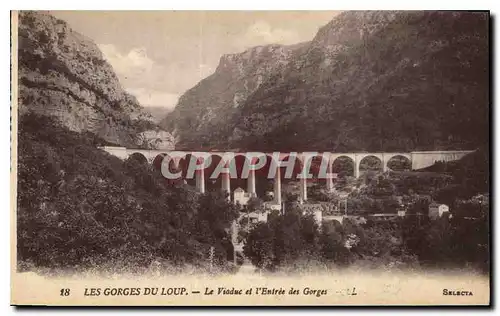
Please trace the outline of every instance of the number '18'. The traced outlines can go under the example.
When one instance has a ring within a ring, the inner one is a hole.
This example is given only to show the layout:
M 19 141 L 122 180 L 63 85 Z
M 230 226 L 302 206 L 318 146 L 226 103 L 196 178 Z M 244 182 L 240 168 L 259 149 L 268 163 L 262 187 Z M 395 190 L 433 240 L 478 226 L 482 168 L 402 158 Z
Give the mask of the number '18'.
M 65 289 L 61 289 L 60 292 L 60 296 L 69 296 L 70 294 L 70 289 L 66 288 Z

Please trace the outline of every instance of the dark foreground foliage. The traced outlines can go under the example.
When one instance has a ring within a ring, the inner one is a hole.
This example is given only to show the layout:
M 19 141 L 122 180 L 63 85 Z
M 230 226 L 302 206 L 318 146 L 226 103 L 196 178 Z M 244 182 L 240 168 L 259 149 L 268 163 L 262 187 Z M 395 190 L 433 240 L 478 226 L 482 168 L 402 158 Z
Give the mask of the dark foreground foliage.
M 285 214 L 273 214 L 267 223 L 261 223 L 255 226 L 249 233 L 244 250 L 245 254 L 257 267 L 271 271 L 279 270 L 298 271 L 303 270 L 307 271 L 312 267 L 346 267 L 353 264 L 360 264 L 365 267 L 377 267 L 395 263 L 406 267 L 417 264 L 417 258 L 406 251 L 401 246 L 400 232 L 396 226 L 363 226 L 345 218 L 342 224 L 337 221 L 322 221 L 320 230 L 312 215 L 302 213 L 299 208 L 288 210 Z
M 490 268 L 489 169 L 488 148 L 481 148 L 475 152 L 456 162 L 437 165 L 424 172 L 408 172 L 380 175 L 370 180 L 359 190 L 350 194 L 348 201 L 350 215 L 355 215 L 369 220 L 344 219 L 341 225 L 337 220 L 322 221 L 320 230 L 311 215 L 303 214 L 299 205 L 288 209 L 285 214 L 269 216 L 269 222 L 259 224 L 249 231 L 246 245 L 244 249 L 245 255 L 258 267 L 269 270 L 283 269 L 305 262 L 299 269 L 307 269 L 311 261 L 318 262 L 322 265 L 348 266 L 353 264 L 364 267 L 436 268 L 440 269 L 469 268 L 488 273 Z M 450 212 L 435 220 L 428 218 L 429 206 L 432 200 L 449 206 Z M 375 213 L 396 213 L 401 208 L 406 210 L 406 216 L 378 222 L 371 220 L 369 215 Z M 395 200 L 396 196 L 403 198 L 401 203 Z
M 220 194 L 214 192 L 201 195 L 184 186 L 169 186 L 157 171 L 148 164 L 133 158 L 123 161 L 97 148 L 99 141 L 92 135 L 84 135 L 72 132 L 48 119 L 30 114 L 21 117 L 19 123 L 17 222 L 18 243 L 17 254 L 22 267 L 72 270 L 109 268 L 114 272 L 119 270 L 136 271 L 155 265 L 181 268 L 189 266 L 202 269 L 209 265 L 208 258 L 210 246 L 215 248 L 214 266 L 224 270 L 232 254 L 229 230 L 231 221 L 238 215 L 236 209 Z
M 410 269 L 419 267 L 443 269 L 468 268 L 483 272 L 489 272 L 489 237 L 487 212 L 488 206 L 468 201 L 460 206 L 452 218 L 444 217 L 431 222 L 428 218 L 411 217 L 386 223 L 357 223 L 345 218 L 342 225 L 337 221 L 323 221 L 320 231 L 310 215 L 303 215 L 295 209 L 283 215 L 273 214 L 267 223 L 260 223 L 250 230 L 243 252 L 255 266 L 269 271 L 284 270 L 308 270 L 313 265 L 327 267 L 346 267 L 352 265 L 365 268 L 393 268 Z M 468 216 L 457 214 L 464 211 Z

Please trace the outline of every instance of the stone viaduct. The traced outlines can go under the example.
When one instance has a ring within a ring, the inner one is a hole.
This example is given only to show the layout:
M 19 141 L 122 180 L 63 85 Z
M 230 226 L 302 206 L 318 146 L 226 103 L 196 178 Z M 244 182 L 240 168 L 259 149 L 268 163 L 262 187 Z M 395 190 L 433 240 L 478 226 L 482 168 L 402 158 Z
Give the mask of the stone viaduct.
M 369 157 L 371 157 L 379 160 L 383 172 L 389 171 L 389 161 L 396 157 L 405 159 L 411 163 L 411 169 L 416 170 L 428 167 L 439 161 L 445 161 L 445 162 L 458 160 L 473 151 L 471 150 L 465 151 L 417 151 L 406 153 L 402 152 L 358 153 L 339 153 L 321 152 L 314 156 L 313 161 L 317 157 L 322 160 L 327 160 L 327 172 L 331 172 L 334 162 L 341 157 L 350 159 L 354 167 L 354 177 L 358 178 L 360 174 L 362 162 Z M 160 165 L 164 157 L 175 151 L 133 149 L 122 147 L 116 147 L 106 146 L 100 148 L 105 151 L 124 160 L 133 155 L 140 155 L 151 164 Z M 175 153 L 187 158 L 188 156 L 201 157 L 205 157 L 208 155 L 215 158 L 219 161 L 224 157 L 225 152 L 213 151 L 215 152 L 176 151 Z M 274 202 L 281 206 L 281 180 L 282 176 L 281 168 L 276 168 L 273 185 L 274 193 Z M 256 196 L 256 175 L 254 170 L 251 170 L 248 175 L 247 184 L 247 193 L 251 196 Z M 201 192 L 205 192 L 206 176 L 204 172 L 196 172 L 195 177 L 195 186 Z M 221 173 L 221 188 L 231 194 L 231 187 L 229 175 Z M 311 157 L 305 158 L 304 153 L 297 153 L 298 162 L 295 174 L 302 172 L 304 164 L 306 159 L 311 160 Z M 300 182 L 300 199 L 303 201 L 307 200 L 307 186 L 305 178 L 298 179 Z M 275 161 L 276 165 L 282 167 L 291 153 L 279 153 L 279 161 Z M 328 191 L 333 191 L 334 187 L 332 178 L 326 179 L 326 186 Z M 234 152 L 234 160 L 245 160 L 245 153 Z M 179 161 L 183 159 L 172 159 L 176 167 L 183 163 Z M 264 153 L 271 160 L 275 159 L 271 153 Z

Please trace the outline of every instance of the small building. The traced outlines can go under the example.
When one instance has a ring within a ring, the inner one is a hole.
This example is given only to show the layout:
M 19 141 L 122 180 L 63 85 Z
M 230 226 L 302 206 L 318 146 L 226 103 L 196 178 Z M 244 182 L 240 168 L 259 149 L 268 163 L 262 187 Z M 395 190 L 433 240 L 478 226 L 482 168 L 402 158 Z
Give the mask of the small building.
M 268 218 L 268 216 L 269 212 L 262 212 L 257 214 L 257 218 L 259 222 L 267 222 Z
M 398 216 L 403 217 L 406 215 L 406 211 L 404 210 L 398 210 Z
M 250 194 L 246 193 L 242 188 L 238 188 L 234 190 L 233 196 L 233 200 L 235 204 L 239 203 L 241 206 L 245 206 L 250 198 L 251 197 Z
M 267 222 L 268 218 L 269 211 L 266 211 L 262 212 L 253 212 L 246 214 L 242 214 L 240 218 L 240 220 L 243 218 L 247 218 L 250 223 L 254 224 L 260 222 Z
M 282 209 L 281 205 L 273 202 L 264 202 L 264 209 L 272 211 L 274 210 L 281 211 Z
M 429 206 L 429 210 L 428 215 L 431 220 L 434 220 L 438 218 L 441 218 L 445 213 L 449 213 L 449 208 L 446 204 L 432 203 Z
M 312 214 L 317 225 L 320 227 L 322 223 L 323 219 L 323 213 L 325 209 L 325 205 L 320 203 L 316 203 L 314 204 L 302 204 L 301 207 L 303 216 L 304 215 L 308 214 Z

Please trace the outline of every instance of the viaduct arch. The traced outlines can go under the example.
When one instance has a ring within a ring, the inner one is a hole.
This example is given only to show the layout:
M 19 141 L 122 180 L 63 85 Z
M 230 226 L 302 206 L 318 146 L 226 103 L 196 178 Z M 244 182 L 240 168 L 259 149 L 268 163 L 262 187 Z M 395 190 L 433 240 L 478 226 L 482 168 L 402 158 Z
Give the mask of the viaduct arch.
M 289 165 L 293 165 L 291 178 L 300 181 L 300 199 L 303 201 L 307 200 L 307 177 L 305 173 L 312 170 L 314 174 L 320 168 L 326 168 L 327 174 L 332 174 L 333 163 L 344 156 L 352 161 L 354 168 L 354 177 L 359 178 L 361 162 L 368 157 L 374 157 L 380 161 L 383 173 L 390 170 L 388 163 L 394 157 L 404 157 L 410 161 L 412 170 L 421 169 L 432 165 L 438 161 L 453 161 L 457 160 L 474 151 L 416 151 L 407 153 L 401 152 L 395 152 L 389 153 L 385 152 L 373 153 L 369 152 L 357 153 L 332 153 L 328 152 L 318 153 L 297 153 L 295 161 L 290 161 L 293 155 L 289 153 L 250 153 L 228 152 L 196 152 L 132 149 L 121 147 L 106 146 L 101 149 L 123 160 L 132 155 L 141 155 L 151 164 L 155 166 L 168 155 L 170 159 L 167 168 L 172 172 L 182 172 L 182 177 L 186 177 L 186 164 L 192 159 L 199 161 L 206 159 L 213 160 L 207 169 L 195 171 L 195 185 L 198 191 L 204 193 L 206 189 L 206 180 L 222 159 L 227 167 L 234 163 L 236 174 L 224 171 L 214 180 L 220 181 L 222 190 L 231 193 L 231 179 L 243 178 L 242 174 L 247 172 L 246 183 L 247 193 L 251 196 L 257 196 L 257 180 L 259 172 L 264 171 L 274 170 L 273 187 L 275 204 L 281 205 L 281 184 L 283 176 L 283 168 Z M 258 164 L 261 159 L 266 160 L 260 170 L 243 170 L 245 163 Z M 332 177 L 326 177 L 326 186 L 328 191 L 333 191 L 334 187 Z M 321 162 L 316 167 L 310 168 L 315 160 Z

